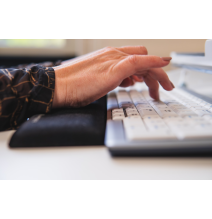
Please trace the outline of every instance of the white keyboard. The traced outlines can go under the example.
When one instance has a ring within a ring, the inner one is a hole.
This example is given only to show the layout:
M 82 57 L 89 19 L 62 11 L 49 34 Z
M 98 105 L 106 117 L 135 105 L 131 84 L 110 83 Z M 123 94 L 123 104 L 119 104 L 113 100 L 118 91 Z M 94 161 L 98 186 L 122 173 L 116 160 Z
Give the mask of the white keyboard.
M 111 111 L 111 118 L 108 118 L 109 120 L 122 122 L 124 129 L 125 136 L 127 141 L 158 140 L 168 139 L 181 141 L 185 139 L 191 139 L 212 138 L 212 104 L 201 99 L 180 89 L 174 89 L 172 92 L 160 91 L 160 101 L 156 101 L 150 97 L 147 90 L 140 91 L 134 90 L 128 90 L 130 91 L 122 90 L 117 92 L 113 92 L 108 95 L 108 110 Z

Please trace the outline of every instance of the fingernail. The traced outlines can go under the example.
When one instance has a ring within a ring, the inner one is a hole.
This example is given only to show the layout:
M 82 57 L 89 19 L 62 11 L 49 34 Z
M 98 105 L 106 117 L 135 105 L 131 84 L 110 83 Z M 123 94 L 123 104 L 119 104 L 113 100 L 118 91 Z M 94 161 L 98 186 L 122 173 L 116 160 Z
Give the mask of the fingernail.
M 174 84 L 170 81 L 171 84 L 173 88 L 175 88 Z
M 167 61 L 169 61 L 173 58 L 171 57 L 162 57 L 161 56 L 162 60 Z

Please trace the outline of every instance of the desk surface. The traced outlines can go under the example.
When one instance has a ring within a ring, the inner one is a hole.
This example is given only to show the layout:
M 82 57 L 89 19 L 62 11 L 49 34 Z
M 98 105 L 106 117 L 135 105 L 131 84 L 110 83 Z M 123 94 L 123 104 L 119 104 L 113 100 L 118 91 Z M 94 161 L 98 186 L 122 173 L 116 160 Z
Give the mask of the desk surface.
M 10 131 L 6 132 L 0 132 L 0 179 L 127 179 L 207 179 L 212 179 L 212 158 L 151 158 L 146 157 L 128 158 L 115 158 L 110 155 L 106 147 L 102 146 L 66 147 L 42 148 L 10 149 L 8 146 L 8 142 L 14 131 Z M 175 82 L 178 79 L 174 77 L 180 74 L 177 72 L 169 75 L 171 80 Z M 194 79 L 193 84 L 198 82 L 198 77 L 191 77 Z
M 13 132 L 14 131 L 0 132 L 0 179 L 126 179 L 124 180 L 131 179 L 212 179 L 212 158 L 144 158 L 140 157 L 136 158 L 117 158 L 111 157 L 105 146 L 97 146 L 93 147 L 87 146 L 82 147 L 40 148 L 14 149 L 10 149 L 8 146 L 8 141 Z

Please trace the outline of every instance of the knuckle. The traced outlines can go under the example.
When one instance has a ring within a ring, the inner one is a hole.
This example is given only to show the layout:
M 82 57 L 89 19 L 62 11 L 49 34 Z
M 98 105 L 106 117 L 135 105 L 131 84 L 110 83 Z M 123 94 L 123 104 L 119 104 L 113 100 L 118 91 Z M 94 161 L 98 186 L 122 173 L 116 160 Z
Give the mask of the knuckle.
M 148 53 L 147 48 L 144 46 L 139 46 L 139 48 L 142 52 L 143 53 L 147 55 Z
M 108 50 L 112 48 L 111 46 L 106 46 L 105 49 Z
M 115 48 L 110 46 L 108 46 L 103 49 L 106 51 L 111 51 L 115 50 Z
M 108 55 L 112 55 L 117 54 L 117 50 L 118 51 L 115 47 L 113 47 L 108 46 L 104 48 L 104 53 Z
M 129 59 L 130 64 L 135 65 L 136 65 L 138 60 L 137 59 L 137 55 L 131 55 L 128 57 L 128 61 Z

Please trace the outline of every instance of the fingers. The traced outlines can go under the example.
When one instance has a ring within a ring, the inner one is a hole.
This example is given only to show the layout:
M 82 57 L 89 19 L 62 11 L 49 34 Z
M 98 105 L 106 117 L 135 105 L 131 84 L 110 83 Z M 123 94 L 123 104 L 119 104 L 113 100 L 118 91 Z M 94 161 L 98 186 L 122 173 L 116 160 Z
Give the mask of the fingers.
M 123 80 L 123 78 L 126 78 L 135 74 L 138 75 L 144 76 L 148 74 L 150 75 L 152 79 L 158 81 L 165 90 L 172 90 L 174 87 L 172 83 L 170 81 L 166 73 L 160 68 L 169 64 L 171 58 L 162 58 L 157 56 L 135 55 L 131 55 L 121 61 L 116 67 L 117 67 L 117 71 L 116 71 L 119 75 L 120 79 Z M 153 84 L 156 85 L 155 81 Z M 151 92 L 155 93 L 154 91 Z M 150 79 L 149 79 L 149 80 L 153 81 Z
M 138 75 L 135 75 L 131 76 L 135 82 L 143 82 L 143 77 Z
M 143 79 L 146 84 L 149 88 L 149 92 L 150 96 L 154 99 L 159 100 L 159 85 L 157 81 L 158 80 L 153 79 L 148 73 L 147 75 L 143 77 Z
M 122 52 L 126 53 L 130 55 L 146 55 L 148 54 L 147 49 L 143 46 L 124 46 L 126 47 L 115 48 L 118 50 Z
M 129 77 L 127 78 L 125 78 L 121 83 L 119 86 L 122 87 L 126 87 L 134 85 L 134 84 L 133 80 Z
M 123 80 L 119 86 L 124 87 L 132 86 L 137 82 L 143 82 L 143 78 L 139 77 L 135 75 L 134 75 L 132 76 L 131 76 Z
M 128 56 L 122 60 L 115 66 L 116 70 L 120 77 L 125 78 L 135 74 L 138 72 L 143 72 L 141 71 L 147 70 L 153 68 L 159 68 L 168 65 L 171 59 L 167 61 L 162 58 L 157 56 L 141 55 L 132 55 Z
M 170 81 L 168 76 L 163 69 L 159 68 L 153 68 L 155 69 L 150 69 L 148 72 L 148 73 L 151 77 L 159 82 L 164 89 L 169 91 L 173 89 L 174 87 L 174 86 L 171 81 Z

